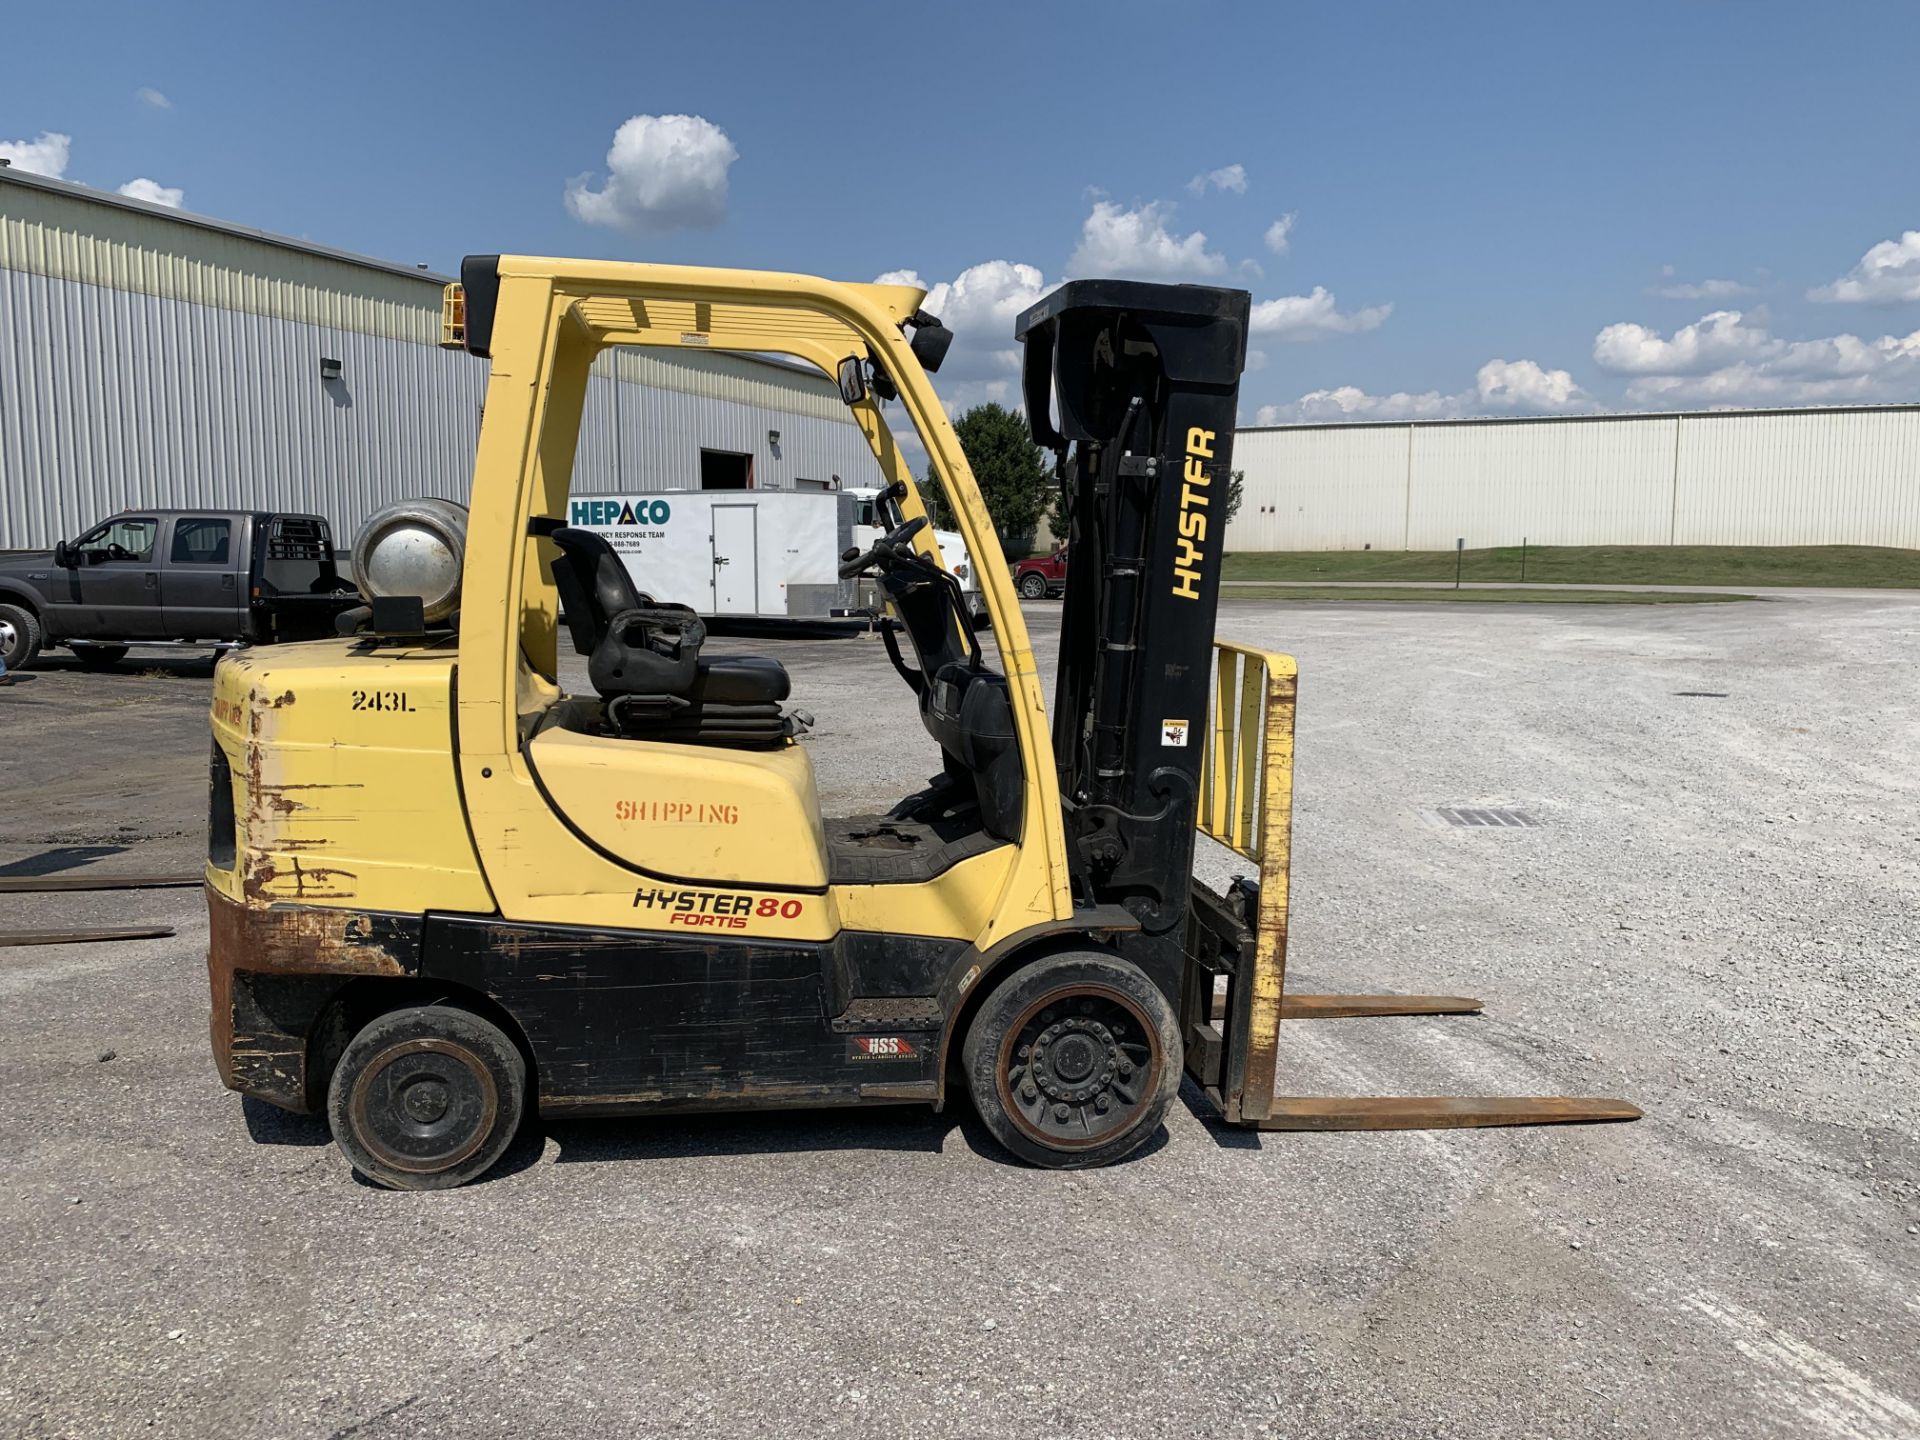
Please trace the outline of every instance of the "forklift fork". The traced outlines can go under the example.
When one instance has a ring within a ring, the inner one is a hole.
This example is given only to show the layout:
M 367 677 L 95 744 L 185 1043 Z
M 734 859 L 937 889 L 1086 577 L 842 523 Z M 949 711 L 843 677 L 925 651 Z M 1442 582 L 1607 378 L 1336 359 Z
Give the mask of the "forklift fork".
M 1282 1021 L 1480 1013 L 1482 1001 L 1454 996 L 1285 994 L 1292 795 L 1293 732 L 1298 673 L 1292 657 L 1216 641 L 1216 680 L 1201 781 L 1197 828 L 1258 867 L 1256 880 L 1237 879 L 1225 897 L 1195 879 L 1189 912 L 1181 1018 L 1188 1070 L 1227 1123 L 1262 1130 L 1360 1130 L 1419 1129 L 1629 1120 L 1640 1117 L 1639 1109 L 1620 1100 L 1570 1097 L 1329 1097 L 1276 1095 Z

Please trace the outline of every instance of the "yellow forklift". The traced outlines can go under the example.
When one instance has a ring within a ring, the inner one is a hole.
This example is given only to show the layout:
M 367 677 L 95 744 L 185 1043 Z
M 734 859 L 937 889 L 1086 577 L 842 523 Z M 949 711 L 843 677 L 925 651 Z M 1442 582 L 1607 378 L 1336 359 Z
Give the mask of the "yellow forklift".
M 1036 439 L 1056 452 L 1073 548 L 1052 724 L 1009 575 L 980 566 L 995 655 L 989 657 L 933 541 L 919 488 L 882 411 L 894 403 L 919 434 L 972 555 L 998 553 L 992 523 L 929 378 L 952 339 L 913 287 L 706 268 L 485 255 L 467 259 L 446 303 L 445 340 L 491 361 L 456 613 L 429 623 L 421 598 L 384 594 L 339 638 L 228 655 L 215 672 L 208 878 L 213 1052 L 229 1087 L 294 1111 L 324 1111 L 340 1147 L 367 1178 L 398 1189 L 452 1187 L 487 1171 L 528 1116 L 944 1102 L 957 1082 L 1008 1151 L 1043 1167 L 1117 1161 L 1153 1134 L 1186 1075 L 1226 1122 L 1269 1129 L 1443 1126 L 1632 1118 L 1633 1107 L 1608 1100 L 1276 1097 L 1282 1019 L 1477 1010 L 1464 998 L 1284 995 L 1294 673 L 1288 658 L 1212 641 L 1247 297 L 1243 291 L 1102 281 L 1068 283 L 1020 317 L 1026 408 Z M 889 533 L 841 569 L 873 580 L 886 603 L 885 650 L 916 701 L 937 775 L 882 815 L 823 816 L 789 676 L 777 660 L 703 654 L 701 619 L 638 594 L 605 538 L 567 524 L 570 481 L 591 364 L 616 345 L 785 354 L 832 377 L 883 471 Z M 1243 855 L 1252 870 L 1221 895 L 1191 876 L 1200 833 Z M 562 636 L 586 658 L 593 693 L 567 694 L 558 679 Z

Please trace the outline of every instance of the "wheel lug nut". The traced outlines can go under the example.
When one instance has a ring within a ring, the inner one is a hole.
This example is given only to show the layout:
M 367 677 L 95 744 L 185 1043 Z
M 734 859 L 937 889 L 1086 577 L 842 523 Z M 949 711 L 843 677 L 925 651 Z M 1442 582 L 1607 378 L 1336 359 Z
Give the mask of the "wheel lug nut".
M 1068 1118 L 1070 1111 L 1067 1105 L 1063 1103 L 1059 1103 L 1054 1106 L 1054 1116 L 1056 1120 L 1064 1121 Z
M 1095 1103 L 1098 1110 L 1103 1113 L 1107 1112 L 1110 1108 L 1111 1102 L 1109 1096 L 1103 1093 L 1097 1097 Z
M 1021 1093 L 1023 1099 L 1029 1102 L 1035 1101 L 1038 1094 L 1037 1089 L 1032 1083 L 1023 1085 Z
M 1133 1072 L 1133 1067 L 1131 1063 L 1123 1060 L 1119 1064 L 1118 1069 L 1121 1076 L 1125 1077 L 1130 1076 Z

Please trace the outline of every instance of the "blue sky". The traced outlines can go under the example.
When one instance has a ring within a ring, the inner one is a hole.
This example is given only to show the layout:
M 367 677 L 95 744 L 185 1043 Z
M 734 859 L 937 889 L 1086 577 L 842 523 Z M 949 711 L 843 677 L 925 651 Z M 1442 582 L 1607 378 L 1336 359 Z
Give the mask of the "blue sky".
M 214 216 L 444 270 L 466 251 L 529 251 L 800 269 L 860 280 L 900 271 L 923 277 L 961 338 L 941 384 L 950 404 L 1009 397 L 1010 314 L 1070 274 L 1099 271 L 1242 285 L 1254 294 L 1256 364 L 1242 390 L 1248 420 L 1920 399 L 1920 107 L 1913 102 L 1920 8 L 1912 5 L 1290 6 L 1029 3 L 935 9 L 847 0 L 834 5 L 176 6 L 115 3 L 20 8 L 7 21 L 8 79 L 0 94 L 0 153 L 101 189 L 146 180 L 138 192 Z

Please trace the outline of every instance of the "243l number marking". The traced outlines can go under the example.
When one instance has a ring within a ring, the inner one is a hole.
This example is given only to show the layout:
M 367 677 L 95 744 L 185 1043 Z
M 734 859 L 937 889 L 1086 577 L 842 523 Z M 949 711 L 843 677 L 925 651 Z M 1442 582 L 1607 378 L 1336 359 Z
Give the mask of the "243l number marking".
M 351 710 L 356 711 L 370 711 L 412 713 L 415 709 L 406 691 L 370 691 L 354 690 L 351 696 Z

